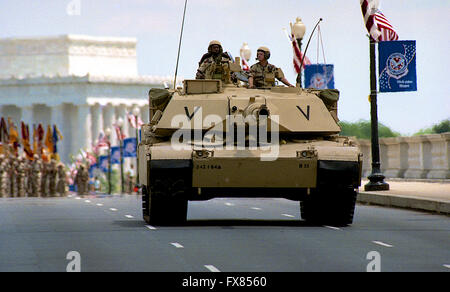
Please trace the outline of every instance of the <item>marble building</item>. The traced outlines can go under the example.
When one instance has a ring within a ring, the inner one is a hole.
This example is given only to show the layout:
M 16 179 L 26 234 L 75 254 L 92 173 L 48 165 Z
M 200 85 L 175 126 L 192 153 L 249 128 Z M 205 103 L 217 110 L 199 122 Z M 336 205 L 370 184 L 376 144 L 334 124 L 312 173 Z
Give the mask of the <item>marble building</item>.
M 129 124 L 125 115 L 135 107 L 140 107 L 142 121 L 148 122 L 148 90 L 153 87 L 164 87 L 164 83 L 171 84 L 173 76 L 142 76 L 138 74 L 136 54 L 137 39 L 131 38 L 116 38 L 73 35 L 62 35 L 53 37 L 0 39 L 0 117 L 10 117 L 18 126 L 21 120 L 30 125 L 41 123 L 46 130 L 47 124 L 56 124 L 65 138 L 58 143 L 58 151 L 63 162 L 68 162 L 70 153 L 76 155 L 80 149 L 90 149 L 97 138 L 99 133 L 109 127 L 113 129 L 112 124 L 121 116 L 124 120 L 124 131 L 128 137 L 135 137 L 135 130 Z M 114 146 L 117 144 L 117 138 L 113 130 L 111 139 Z

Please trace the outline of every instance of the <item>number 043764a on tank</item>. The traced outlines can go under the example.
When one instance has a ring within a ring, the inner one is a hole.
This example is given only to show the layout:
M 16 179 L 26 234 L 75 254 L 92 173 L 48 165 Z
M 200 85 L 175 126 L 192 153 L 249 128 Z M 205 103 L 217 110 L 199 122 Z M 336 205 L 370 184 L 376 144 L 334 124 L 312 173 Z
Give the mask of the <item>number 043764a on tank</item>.
M 302 219 L 321 224 L 347 225 L 352 223 L 357 191 L 361 183 L 362 155 L 358 146 L 348 137 L 339 136 L 338 109 L 339 92 L 335 90 L 318 90 L 276 86 L 268 88 L 249 89 L 238 80 L 226 83 L 221 80 L 185 80 L 183 87 L 175 90 L 151 89 L 149 93 L 150 113 L 151 122 L 143 126 L 143 138 L 138 148 L 139 158 L 139 177 L 142 190 L 143 218 L 146 222 L 157 225 L 177 225 L 186 222 L 188 201 L 205 200 L 217 197 L 276 197 L 299 201 Z

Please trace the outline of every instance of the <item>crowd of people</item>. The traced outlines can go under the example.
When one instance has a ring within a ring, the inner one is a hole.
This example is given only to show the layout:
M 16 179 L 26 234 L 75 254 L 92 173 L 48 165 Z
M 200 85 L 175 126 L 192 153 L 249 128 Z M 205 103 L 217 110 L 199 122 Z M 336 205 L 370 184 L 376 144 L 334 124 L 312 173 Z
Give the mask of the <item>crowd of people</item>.
M 48 161 L 44 160 L 38 155 L 33 155 L 33 161 L 20 156 L 0 154 L 0 197 L 48 197 L 65 196 L 67 193 L 67 177 L 65 167 L 63 163 L 57 162 L 54 158 Z

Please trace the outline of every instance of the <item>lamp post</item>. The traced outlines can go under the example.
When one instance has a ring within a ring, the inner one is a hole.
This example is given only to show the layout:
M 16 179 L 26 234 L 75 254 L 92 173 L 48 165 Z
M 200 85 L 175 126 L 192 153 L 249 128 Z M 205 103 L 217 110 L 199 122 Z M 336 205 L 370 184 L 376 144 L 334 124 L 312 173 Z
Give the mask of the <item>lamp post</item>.
M 381 173 L 380 164 L 381 166 L 380 159 L 379 143 L 378 134 L 378 128 L 377 105 L 377 88 L 376 65 L 375 44 L 374 40 L 370 39 L 370 88 L 371 92 L 370 96 L 371 110 L 371 141 L 372 163 L 372 173 L 368 176 L 369 182 L 364 187 L 365 191 L 376 191 L 389 190 L 389 184 L 384 181 L 385 176 Z
M 105 133 L 107 139 L 108 151 L 108 194 L 111 194 L 112 190 L 111 179 L 111 144 L 110 140 L 111 134 L 111 130 L 108 126 L 108 128 L 106 128 Z
M 123 144 L 122 133 L 122 129 L 124 122 L 123 118 L 121 117 L 119 117 L 117 121 L 117 126 L 119 127 L 120 133 L 119 141 L 120 159 L 120 164 L 121 182 L 121 194 L 123 194 L 125 192 L 124 187 L 124 180 L 123 161 Z
M 306 31 L 306 27 L 299 16 L 298 18 L 297 16 L 295 24 L 292 25 L 292 22 L 291 25 L 291 31 L 295 38 L 298 44 L 299 49 L 301 53 L 301 50 L 302 40 L 304 36 Z M 302 88 L 302 83 L 301 70 L 298 74 L 296 82 L 299 87 Z M 304 60 L 299 60 L 302 61 Z
M 244 42 L 243 45 L 240 50 L 240 56 L 244 58 L 247 62 L 250 60 L 251 56 L 251 49 L 249 47 L 247 42 Z
M 138 117 L 140 114 L 140 110 L 137 106 L 135 107 L 134 107 L 132 112 L 135 118 L 136 126 L 136 170 L 135 168 L 136 174 L 136 183 L 135 185 L 139 188 L 140 185 L 139 180 L 139 156 L 137 150 L 138 150 L 139 140 L 139 130 Z

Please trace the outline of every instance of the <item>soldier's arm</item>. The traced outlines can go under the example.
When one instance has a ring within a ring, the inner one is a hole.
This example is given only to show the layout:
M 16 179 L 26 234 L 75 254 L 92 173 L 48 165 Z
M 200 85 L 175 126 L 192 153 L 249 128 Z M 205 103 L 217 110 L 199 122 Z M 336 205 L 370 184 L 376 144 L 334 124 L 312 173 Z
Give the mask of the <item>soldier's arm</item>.
M 281 68 L 277 68 L 275 73 L 275 77 L 287 86 L 292 87 L 296 87 L 290 83 L 285 77 L 283 71 L 282 72 Z
M 196 79 L 205 79 L 205 73 L 208 67 L 211 65 L 209 61 L 208 63 L 208 60 L 206 60 L 202 62 L 202 63 L 199 67 L 196 74 Z

